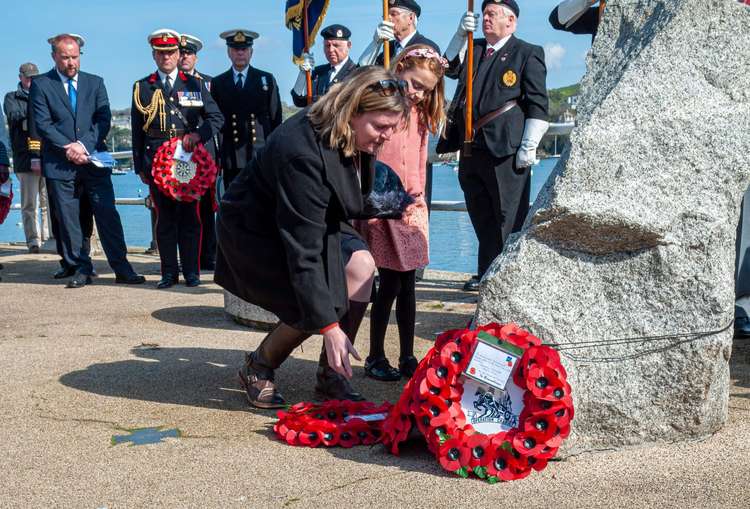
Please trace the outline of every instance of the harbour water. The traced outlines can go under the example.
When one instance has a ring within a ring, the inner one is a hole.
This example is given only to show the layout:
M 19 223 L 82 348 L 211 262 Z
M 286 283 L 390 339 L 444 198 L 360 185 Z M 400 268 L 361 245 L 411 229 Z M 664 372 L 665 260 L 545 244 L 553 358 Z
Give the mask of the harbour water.
M 435 211 L 430 216 L 430 269 L 464 272 L 474 272 L 476 268 L 477 242 L 468 214 L 464 212 Z M 128 246 L 148 246 L 151 239 L 149 211 L 145 207 L 135 206 L 117 206 L 121 217 Z M 440 165 L 434 167 L 433 178 L 433 200 L 456 201 L 463 201 L 464 197 L 459 185 L 456 171 L 452 166 Z M 115 194 L 119 198 L 130 198 L 146 196 L 148 190 L 134 173 L 112 176 Z M 20 210 L 11 210 L 4 224 L 0 225 L 0 243 L 15 242 L 23 242 L 24 238 Z M 531 198 L 534 199 L 554 168 L 558 159 L 545 159 L 533 168 Z M 13 177 L 14 203 L 20 203 L 18 180 Z

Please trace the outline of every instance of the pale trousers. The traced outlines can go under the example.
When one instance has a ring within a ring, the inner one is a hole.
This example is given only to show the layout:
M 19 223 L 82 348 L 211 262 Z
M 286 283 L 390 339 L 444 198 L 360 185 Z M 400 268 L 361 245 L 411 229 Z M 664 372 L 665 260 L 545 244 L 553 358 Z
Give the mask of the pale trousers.
M 22 220 L 27 246 L 39 246 L 49 238 L 49 222 L 48 201 L 45 180 L 41 175 L 30 172 L 16 173 L 16 175 L 19 180 L 21 191 L 21 198 Z M 40 224 L 39 215 L 41 211 L 41 226 Z

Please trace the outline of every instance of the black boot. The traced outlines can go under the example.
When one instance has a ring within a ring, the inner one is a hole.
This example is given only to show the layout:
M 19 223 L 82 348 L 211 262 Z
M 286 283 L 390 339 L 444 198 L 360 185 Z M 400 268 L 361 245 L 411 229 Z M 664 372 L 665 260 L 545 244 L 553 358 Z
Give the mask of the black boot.
M 340 400 L 361 401 L 365 399 L 360 393 L 354 390 L 347 379 L 329 367 L 324 344 L 319 359 L 319 366 L 316 374 L 317 382 L 315 389 L 316 397 L 322 400 Z M 365 302 L 349 301 L 349 309 L 347 313 L 340 321 L 340 325 L 353 345 L 358 331 L 369 303 Z

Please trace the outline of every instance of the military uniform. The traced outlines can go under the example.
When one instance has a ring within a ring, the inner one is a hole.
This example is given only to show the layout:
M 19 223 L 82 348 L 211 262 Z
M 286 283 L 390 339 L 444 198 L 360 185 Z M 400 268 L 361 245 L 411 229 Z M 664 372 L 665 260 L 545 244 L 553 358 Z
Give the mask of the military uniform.
M 217 248 L 215 214 L 217 209 L 215 185 L 206 192 L 200 200 L 200 219 L 202 230 L 199 261 L 201 270 L 213 270 L 215 266 L 215 260 Z M 202 41 L 198 38 L 189 34 L 182 34 L 180 38 L 180 49 L 181 55 L 186 52 L 196 54 L 204 47 Z M 188 72 L 186 68 L 184 70 L 203 83 L 206 89 L 210 92 L 212 77 L 193 68 Z M 216 133 L 210 142 L 206 144 L 206 148 L 218 165 L 219 161 L 218 154 L 218 133 Z
M 220 158 L 225 190 L 234 178 L 252 159 L 255 151 L 263 147 L 266 139 L 282 122 L 282 110 L 278 86 L 274 77 L 271 73 L 248 66 L 244 71 L 245 75 L 241 88 L 235 80 L 235 70 L 231 68 L 213 79 L 211 85 L 211 93 L 225 119 L 221 137 Z M 222 34 L 229 46 L 244 47 L 252 46 L 252 40 L 257 37 L 256 33 L 242 30 Z
M 543 49 L 511 36 L 499 49 L 489 52 L 486 39 L 474 39 L 474 59 L 473 106 L 475 127 L 486 115 L 501 112 L 475 133 L 470 158 L 462 152 L 459 167 L 459 182 L 464 193 L 468 211 L 479 242 L 478 265 L 478 277 L 481 278 L 497 255 L 502 251 L 505 242 L 511 233 L 520 230 L 529 209 L 530 187 L 530 166 L 518 167 L 515 156 L 521 146 L 525 131 L 525 123 L 532 118 L 546 123 L 548 116 L 548 100 L 546 88 L 546 69 Z M 459 83 L 452 103 L 458 107 L 452 110 L 450 117 L 454 124 L 445 143 L 460 146 L 460 141 L 451 137 L 463 138 L 465 112 L 467 67 L 457 55 L 451 62 L 445 76 L 458 79 Z M 515 2 L 495 2 L 513 6 L 516 13 L 518 8 Z
M 334 71 L 334 67 L 329 63 L 315 67 L 311 72 L 313 99 L 314 102 L 327 93 L 331 86 L 341 82 L 353 71 L 359 67 L 348 57 L 336 74 L 331 77 Z M 342 25 L 331 25 L 321 31 L 321 35 L 324 40 L 338 40 L 349 41 L 351 36 L 351 31 L 346 27 Z M 303 107 L 307 106 L 307 93 L 301 94 L 293 89 L 291 93 L 294 105 L 298 107 Z
M 158 287 L 165 288 L 176 284 L 178 275 L 178 246 L 184 276 L 188 285 L 193 286 L 198 285 L 201 226 L 199 211 L 199 202 L 179 202 L 164 194 L 153 182 L 152 165 L 155 154 L 162 144 L 174 137 L 182 138 L 185 134 L 198 133 L 201 143 L 207 146 L 223 124 L 223 117 L 203 81 L 180 71 L 175 74 L 176 78 L 170 90 L 166 89 L 159 73 L 155 72 L 135 83 L 131 111 L 133 160 L 135 172 L 149 179 L 152 200 L 157 212 L 156 236 L 161 262 L 162 280 Z M 176 48 L 178 34 L 172 31 L 154 33 L 150 39 L 153 48 Z M 151 118 L 145 111 L 163 101 L 164 119 L 158 113 Z M 158 36 L 162 40 L 158 43 L 152 40 Z
M 394 40 L 388 41 L 390 56 L 393 61 L 402 50 L 410 46 L 417 45 L 426 45 L 432 47 L 437 53 L 441 52 L 439 46 L 433 41 L 424 36 L 416 30 L 411 37 L 407 36 L 406 41 L 400 41 Z M 413 12 L 418 19 L 421 15 L 421 8 L 417 2 L 413 0 L 389 0 L 389 6 L 408 10 Z M 380 52 L 374 64 L 383 66 L 384 62 L 384 53 Z

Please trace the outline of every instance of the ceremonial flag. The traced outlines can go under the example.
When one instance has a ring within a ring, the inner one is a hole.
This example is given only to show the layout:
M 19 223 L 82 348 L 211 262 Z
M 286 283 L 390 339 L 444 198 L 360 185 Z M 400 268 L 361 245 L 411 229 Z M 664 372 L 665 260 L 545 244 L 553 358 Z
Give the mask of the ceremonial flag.
M 323 23 L 330 0 L 286 0 L 285 25 L 293 32 L 293 62 L 299 66 L 302 62 L 302 54 L 306 45 L 304 30 L 304 7 L 306 3 L 308 7 L 308 23 L 309 31 L 308 38 L 311 44 Z

